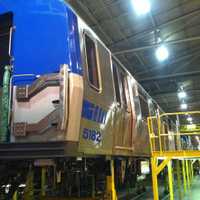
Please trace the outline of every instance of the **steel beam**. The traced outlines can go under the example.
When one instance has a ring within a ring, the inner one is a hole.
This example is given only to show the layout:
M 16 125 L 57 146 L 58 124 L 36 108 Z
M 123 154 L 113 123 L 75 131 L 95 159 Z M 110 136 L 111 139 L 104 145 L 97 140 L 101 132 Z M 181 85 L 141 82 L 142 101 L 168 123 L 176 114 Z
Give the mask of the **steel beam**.
M 200 72 L 199 70 L 197 71 L 185 72 L 172 74 L 157 76 L 145 78 L 141 79 L 139 79 L 137 80 L 141 83 L 155 81 L 160 81 L 172 78 L 177 78 L 175 79 L 179 78 L 191 76 L 200 76 Z
M 172 161 L 169 161 L 167 166 L 168 168 L 168 173 L 169 187 L 170 200 L 174 200 L 174 195 L 173 182 L 174 182 L 173 177 L 173 176 Z
M 166 167 L 164 166 L 167 166 L 171 159 L 169 156 L 168 158 L 167 158 L 163 161 L 162 162 L 159 166 L 157 166 L 156 170 L 156 174 L 159 175 L 161 171 Z
M 179 151 L 172 151 L 162 152 L 156 151 L 152 152 L 152 156 L 157 157 L 162 157 L 160 158 L 167 157 L 171 157 L 172 159 L 183 158 L 199 158 L 200 156 L 200 151 L 196 150 L 181 150 Z
M 154 44 L 141 47 L 129 49 L 116 52 L 114 52 L 114 55 L 124 54 L 127 53 L 131 53 L 135 52 L 142 51 L 149 49 L 155 48 L 160 46 L 160 44 L 158 43 L 156 44 Z M 190 37 L 182 39 L 169 41 L 165 41 L 165 45 L 173 45 L 182 43 L 189 42 L 193 41 L 200 40 L 200 36 L 195 36 L 197 37 Z
M 111 175 L 109 176 L 107 176 L 107 192 L 108 200 L 117 200 L 117 195 L 115 187 L 115 183 L 114 170 L 114 160 L 110 160 L 110 169 Z
M 152 182 L 153 192 L 154 200 L 159 200 L 159 194 L 158 187 L 158 183 L 156 171 L 157 167 L 157 159 L 154 157 L 152 157 L 151 160 L 152 175 Z
M 44 165 L 41 169 L 41 195 L 43 198 L 46 194 L 46 187 L 45 189 L 46 183 L 46 168 Z
M 177 58 L 173 59 L 169 62 L 165 63 L 167 64 L 162 65 L 162 68 L 161 67 L 160 65 L 154 66 L 147 66 L 148 70 L 144 70 L 136 72 L 136 74 L 134 75 L 140 76 L 146 73 L 148 73 L 158 69 L 162 69 L 166 66 L 166 67 L 169 66 L 172 68 L 177 68 L 178 65 L 177 64 L 177 63 L 181 63 L 179 62 L 184 61 L 185 64 L 185 60 L 192 59 L 190 58 L 197 55 L 198 56 L 199 56 L 200 48 L 196 48 L 191 51 L 189 53 L 188 50 L 184 51 L 184 53 L 180 56 Z M 177 65 L 173 65 L 171 64 L 175 64 Z M 198 65 L 197 68 L 199 67 Z
M 181 176 L 180 161 L 181 160 L 176 160 L 176 166 L 177 180 L 178 188 L 179 200 L 182 200 L 183 198 L 182 189 L 181 182 L 182 184 Z
M 160 29 L 166 27 L 164 26 L 168 26 L 172 24 L 180 21 L 193 16 L 194 15 L 199 14 L 200 9 L 195 9 L 195 10 L 179 17 L 177 17 L 162 24 L 157 25 L 157 29 L 158 28 Z M 140 32 L 136 34 L 132 35 L 126 38 L 128 39 L 132 39 L 133 41 L 133 39 L 137 40 L 135 39 L 140 39 L 144 37 L 148 34 L 154 34 L 154 28 L 150 28 L 152 29 L 148 29 Z M 109 46 L 111 47 L 111 48 L 124 42 L 123 38 L 122 40 L 118 41 L 117 41 Z
M 150 92 L 151 96 L 153 96 L 154 100 L 155 98 L 157 99 L 162 98 L 164 95 L 164 97 L 167 96 L 165 97 L 170 98 L 170 96 L 172 97 L 177 96 L 177 90 L 170 90 L 162 89 L 161 93 L 160 91 L 158 92 Z M 195 96 L 199 96 L 200 94 L 200 88 L 196 88 L 194 89 L 190 89 L 186 90 L 187 94 L 194 96 L 195 94 Z
M 183 158 L 182 163 L 182 169 L 183 179 L 184 191 L 185 195 L 187 191 L 187 185 L 186 174 L 185 165 L 185 161 Z

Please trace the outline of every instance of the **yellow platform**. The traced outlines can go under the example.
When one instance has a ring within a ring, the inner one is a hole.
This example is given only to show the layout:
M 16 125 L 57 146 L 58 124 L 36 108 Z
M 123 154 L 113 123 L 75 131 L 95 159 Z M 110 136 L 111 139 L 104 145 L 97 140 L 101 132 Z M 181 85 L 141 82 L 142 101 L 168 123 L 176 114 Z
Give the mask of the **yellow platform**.
M 193 116 L 196 122 L 200 122 L 200 111 L 193 111 L 191 112 L 161 113 L 163 114 L 158 113 L 154 116 L 148 117 L 148 127 L 151 150 L 152 181 L 153 182 L 152 186 L 153 188 L 154 200 L 159 200 L 158 181 L 158 176 L 163 169 L 167 166 L 168 176 L 168 184 L 170 196 L 169 199 L 172 200 L 176 199 L 179 200 L 192 200 L 191 195 L 187 196 L 191 191 L 193 180 L 194 175 L 193 164 L 200 159 L 200 131 L 199 126 L 187 121 L 187 118 Z M 177 180 L 176 184 L 178 191 L 176 196 L 174 190 L 174 175 L 176 171 Z M 194 200 L 200 199 L 200 197 L 195 197 Z M 184 199 L 187 197 L 189 199 Z

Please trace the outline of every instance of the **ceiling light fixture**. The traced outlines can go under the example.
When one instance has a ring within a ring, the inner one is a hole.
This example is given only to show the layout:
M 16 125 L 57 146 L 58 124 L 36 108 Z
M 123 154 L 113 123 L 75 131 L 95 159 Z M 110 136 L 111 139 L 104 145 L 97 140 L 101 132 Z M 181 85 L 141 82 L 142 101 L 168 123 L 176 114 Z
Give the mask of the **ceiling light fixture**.
M 162 45 L 160 46 L 156 49 L 156 50 L 155 54 L 157 59 L 161 62 L 165 60 L 169 57 L 169 53 L 167 48 L 163 45 Z
M 187 96 L 186 93 L 187 92 L 181 91 L 179 92 L 178 93 L 178 97 L 181 99 L 185 98 Z
M 180 106 L 182 110 L 186 110 L 188 107 L 186 103 L 182 103 Z
M 149 13 L 151 9 L 151 5 L 149 0 L 132 0 L 133 5 L 134 9 L 138 16 L 139 15 L 143 15 L 148 13 L 148 11 Z

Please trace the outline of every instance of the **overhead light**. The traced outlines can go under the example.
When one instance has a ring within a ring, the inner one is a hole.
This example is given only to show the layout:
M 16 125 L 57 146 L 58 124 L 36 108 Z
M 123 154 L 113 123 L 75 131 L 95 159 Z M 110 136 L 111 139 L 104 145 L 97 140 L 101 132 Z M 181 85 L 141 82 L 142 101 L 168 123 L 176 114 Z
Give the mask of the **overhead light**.
M 181 91 L 178 93 L 178 97 L 181 99 L 185 98 L 187 96 L 186 93 L 187 92 Z
M 151 5 L 149 0 L 132 0 L 133 5 L 134 9 L 138 16 L 139 15 L 143 15 L 149 12 L 150 12 L 151 8 Z
M 187 104 L 186 103 L 182 103 L 180 106 L 182 110 L 183 109 L 184 110 L 188 108 Z
M 157 39 L 157 43 L 163 42 L 162 41 L 161 37 L 158 37 Z
M 162 62 L 162 61 L 166 60 L 169 56 L 169 53 L 167 48 L 163 45 L 159 46 L 156 50 L 156 53 L 155 54 L 157 59 Z
M 192 122 L 193 118 L 192 120 L 192 117 L 188 117 L 187 120 L 190 122 Z

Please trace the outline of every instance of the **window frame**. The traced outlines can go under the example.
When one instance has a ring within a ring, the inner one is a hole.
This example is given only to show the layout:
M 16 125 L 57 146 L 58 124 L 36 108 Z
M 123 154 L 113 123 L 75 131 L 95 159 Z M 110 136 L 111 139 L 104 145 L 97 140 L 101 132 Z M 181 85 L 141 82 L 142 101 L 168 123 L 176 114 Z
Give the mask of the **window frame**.
M 149 108 L 148 99 L 147 101 L 147 97 L 144 93 L 143 95 L 143 89 L 139 88 L 138 94 L 140 105 L 140 107 L 142 118 L 146 118 L 145 119 L 150 116 Z M 145 103 L 145 110 L 144 110 L 143 106 L 144 104 L 142 103 Z M 145 112 L 143 111 L 148 111 L 148 113 L 143 113 Z M 145 114 L 146 116 L 143 115 Z
M 115 101 L 119 104 L 120 108 L 122 104 L 123 104 L 121 92 L 120 87 L 121 82 L 120 84 L 119 74 L 118 65 L 114 62 L 112 62 L 112 66 L 113 80 L 114 84 L 115 96 Z
M 131 112 L 132 108 L 131 107 L 131 103 L 130 94 L 131 96 L 129 89 L 128 76 L 124 70 L 124 69 L 119 67 L 118 70 L 118 75 L 120 91 L 121 103 L 121 107 L 124 107 L 126 111 L 127 112 Z
M 99 52 L 97 46 L 97 39 L 96 41 L 94 37 L 92 37 L 92 35 L 85 30 L 83 31 L 84 45 L 84 51 L 85 57 L 86 71 L 87 81 L 92 89 L 97 92 L 100 93 L 102 92 L 102 81 L 100 69 L 99 58 Z M 98 89 L 95 85 L 94 86 L 91 82 L 89 76 L 88 58 L 87 53 L 86 40 L 86 36 L 87 37 L 93 42 L 94 42 L 95 48 L 96 61 L 97 67 L 97 75 L 99 87 Z

